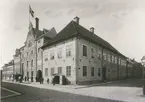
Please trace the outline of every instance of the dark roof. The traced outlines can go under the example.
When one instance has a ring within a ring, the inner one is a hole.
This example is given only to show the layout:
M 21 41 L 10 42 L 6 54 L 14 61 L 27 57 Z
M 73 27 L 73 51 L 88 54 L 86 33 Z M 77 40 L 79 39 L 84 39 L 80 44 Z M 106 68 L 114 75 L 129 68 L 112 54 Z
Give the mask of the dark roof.
M 75 21 L 72 21 L 63 29 L 50 41 L 46 43 L 42 46 L 42 49 L 55 43 L 57 43 L 70 38 L 73 37 L 78 36 L 82 37 L 87 40 L 89 40 L 94 43 L 96 43 L 104 47 L 105 48 L 106 48 L 114 52 L 115 53 L 122 55 L 124 58 L 125 56 L 123 55 L 118 51 L 110 44 L 106 41 L 101 38 L 95 34 L 94 34 L 85 28 L 81 26 L 82 25 L 76 23 Z

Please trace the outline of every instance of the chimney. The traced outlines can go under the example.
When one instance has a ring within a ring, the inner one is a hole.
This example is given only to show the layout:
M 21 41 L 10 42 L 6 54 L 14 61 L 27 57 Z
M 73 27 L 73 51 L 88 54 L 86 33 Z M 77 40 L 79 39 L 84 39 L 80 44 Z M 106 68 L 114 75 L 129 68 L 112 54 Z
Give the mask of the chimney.
M 74 21 L 78 24 L 79 24 L 79 20 L 80 18 L 76 16 L 74 19 Z
M 39 18 L 37 17 L 35 18 L 36 24 L 36 29 L 39 30 Z
M 94 27 L 91 27 L 90 29 L 90 33 L 91 31 L 94 35 Z

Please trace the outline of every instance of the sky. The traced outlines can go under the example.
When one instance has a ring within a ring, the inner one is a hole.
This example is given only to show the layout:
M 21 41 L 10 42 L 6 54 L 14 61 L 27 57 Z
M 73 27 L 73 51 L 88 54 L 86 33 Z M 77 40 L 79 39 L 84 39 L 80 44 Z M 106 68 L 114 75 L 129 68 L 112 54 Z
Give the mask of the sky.
M 43 28 L 49 29 L 55 26 L 57 33 L 61 30 L 77 15 L 80 19 L 80 25 L 81 25 L 88 29 L 93 26 L 95 29 L 95 34 L 96 34 L 111 44 L 124 55 L 130 58 L 135 58 L 135 60 L 140 62 L 142 57 L 145 55 L 145 0 L 5 0 L 1 0 L 0 7 L 0 68 L 6 63 L 13 59 L 13 56 L 15 52 L 16 48 L 23 46 L 27 36 L 28 31 L 29 19 L 29 4 L 33 10 L 36 18 L 37 16 L 40 20 L 39 27 L 42 31 Z M 33 23 L 35 28 L 35 23 L 33 19 L 30 19 Z

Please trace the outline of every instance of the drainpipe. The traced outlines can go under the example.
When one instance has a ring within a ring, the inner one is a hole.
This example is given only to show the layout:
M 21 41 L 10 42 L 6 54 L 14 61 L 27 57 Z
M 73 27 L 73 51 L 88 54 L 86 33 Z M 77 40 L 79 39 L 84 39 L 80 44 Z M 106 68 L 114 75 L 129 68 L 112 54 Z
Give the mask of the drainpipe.
M 103 73 L 103 67 L 104 69 L 103 64 L 103 54 L 104 48 L 102 48 L 102 62 L 101 60 L 102 64 L 102 81 L 104 80 L 103 76 L 104 78 Z

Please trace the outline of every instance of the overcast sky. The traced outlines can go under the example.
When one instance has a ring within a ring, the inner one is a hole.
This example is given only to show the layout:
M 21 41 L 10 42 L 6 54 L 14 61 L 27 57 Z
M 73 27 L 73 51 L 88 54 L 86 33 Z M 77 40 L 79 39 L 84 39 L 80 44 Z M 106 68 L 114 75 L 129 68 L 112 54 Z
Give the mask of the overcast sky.
M 92 26 L 94 26 L 96 34 L 106 40 L 110 43 L 118 50 L 123 54 L 128 57 L 133 58 L 138 61 L 145 55 L 145 0 L 5 0 L 0 2 L 0 67 L 5 63 L 9 62 L 13 57 L 16 48 L 19 48 L 24 45 L 26 38 L 28 30 L 29 20 L 29 10 L 28 6 L 30 4 L 35 13 L 35 16 L 39 17 L 40 21 L 40 29 L 46 28 L 49 29 L 55 27 L 58 32 L 76 16 L 80 17 L 80 24 L 88 29 Z

